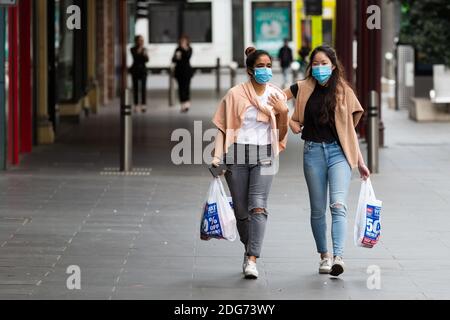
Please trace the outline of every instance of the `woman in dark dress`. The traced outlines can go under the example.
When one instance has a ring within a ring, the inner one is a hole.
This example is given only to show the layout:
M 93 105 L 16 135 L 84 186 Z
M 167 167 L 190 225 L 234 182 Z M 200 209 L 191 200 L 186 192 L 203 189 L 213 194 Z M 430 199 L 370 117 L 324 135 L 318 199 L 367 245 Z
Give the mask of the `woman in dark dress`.
M 146 49 L 144 46 L 144 41 L 143 37 L 139 35 L 135 37 L 135 46 L 131 48 L 131 52 L 133 59 L 133 63 L 130 69 L 133 81 L 134 103 L 136 113 L 141 107 L 144 114 L 146 111 L 146 94 L 147 74 L 147 69 L 146 64 L 149 60 L 148 54 Z M 139 93 L 141 93 L 141 106 L 139 103 Z
M 179 39 L 179 43 L 177 48 L 175 51 L 172 61 L 175 65 L 175 78 L 177 79 L 179 90 L 179 98 L 181 106 L 181 112 L 188 112 L 191 106 L 190 97 L 190 89 L 193 72 L 190 62 L 192 55 L 192 49 L 190 46 L 189 38 L 187 36 L 183 36 Z

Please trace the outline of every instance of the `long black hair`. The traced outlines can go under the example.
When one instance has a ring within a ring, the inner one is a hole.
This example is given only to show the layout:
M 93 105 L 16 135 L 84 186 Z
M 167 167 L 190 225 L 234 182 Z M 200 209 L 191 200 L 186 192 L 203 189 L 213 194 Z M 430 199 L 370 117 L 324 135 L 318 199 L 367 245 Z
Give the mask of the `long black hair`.
M 310 61 L 306 71 L 306 79 L 313 79 L 312 72 L 313 62 L 316 55 L 320 52 L 324 53 L 331 61 L 332 64 L 335 68 L 327 84 L 325 92 L 324 106 L 320 113 L 320 117 L 319 121 L 323 124 L 329 123 L 334 124 L 335 122 L 335 111 L 337 103 L 337 98 L 338 92 L 343 92 L 346 85 L 349 85 L 345 79 L 345 73 L 343 67 L 338 58 L 335 50 L 331 47 L 327 45 L 323 45 L 318 47 L 313 50 L 310 56 Z

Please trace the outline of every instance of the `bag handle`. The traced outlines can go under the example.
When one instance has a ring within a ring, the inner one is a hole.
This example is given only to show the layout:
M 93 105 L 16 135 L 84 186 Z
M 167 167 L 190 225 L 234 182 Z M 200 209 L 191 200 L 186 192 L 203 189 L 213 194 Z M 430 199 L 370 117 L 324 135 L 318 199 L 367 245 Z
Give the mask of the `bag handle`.
M 215 178 L 217 179 L 217 183 L 218 185 L 220 193 L 221 191 L 222 196 L 227 197 L 227 195 L 224 188 L 222 181 L 220 178 L 220 177 Z
M 372 185 L 370 177 L 369 179 L 368 177 L 367 184 L 369 196 L 375 200 L 377 199 Z

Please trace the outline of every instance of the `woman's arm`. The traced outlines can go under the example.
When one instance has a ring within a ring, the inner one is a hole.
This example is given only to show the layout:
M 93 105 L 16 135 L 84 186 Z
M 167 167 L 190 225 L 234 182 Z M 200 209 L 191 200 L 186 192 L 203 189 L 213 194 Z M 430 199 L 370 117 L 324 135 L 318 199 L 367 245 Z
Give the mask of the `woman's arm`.
M 218 167 L 221 162 L 222 162 L 224 149 L 225 134 L 220 130 L 219 129 L 215 140 L 214 157 L 211 164 L 216 167 Z
M 287 99 L 288 101 L 292 100 L 294 97 L 290 88 L 288 88 L 284 90 L 285 95 L 286 93 Z
M 371 175 L 370 171 L 367 167 L 366 165 L 360 149 L 359 146 L 359 142 L 358 144 L 358 169 L 363 180 L 366 180 L 371 177 L 369 176 Z
M 358 137 L 355 128 L 354 132 L 355 142 L 356 140 L 358 151 L 358 170 L 362 179 L 365 180 L 366 180 L 371 177 L 369 176 L 371 175 L 370 171 L 367 167 L 361 151 Z M 356 129 L 356 124 L 355 127 Z
M 146 48 L 144 48 L 143 54 L 145 63 L 148 63 L 150 59 L 149 58 L 148 52 Z
M 293 115 L 291 119 L 289 121 L 289 125 L 291 129 L 294 134 L 300 134 L 302 131 L 302 127 L 300 123 L 294 119 L 297 119 L 297 110 L 295 110 Z M 285 95 L 286 94 L 288 101 L 294 99 L 295 97 L 291 89 L 292 88 L 288 88 L 284 90 Z

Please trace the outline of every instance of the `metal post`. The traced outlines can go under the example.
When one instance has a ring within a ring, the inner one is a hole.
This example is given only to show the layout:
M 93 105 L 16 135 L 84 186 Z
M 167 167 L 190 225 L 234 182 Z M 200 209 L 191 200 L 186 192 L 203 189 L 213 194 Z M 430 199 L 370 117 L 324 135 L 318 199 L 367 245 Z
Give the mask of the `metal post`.
M 234 88 L 232 87 L 236 86 L 236 79 L 238 64 L 238 63 L 234 61 L 230 63 L 230 88 Z
M 126 89 L 124 93 L 124 97 L 122 97 L 121 106 L 121 144 L 120 167 L 120 172 L 132 172 L 132 151 L 133 141 L 132 118 L 132 103 L 131 98 L 132 94 L 130 89 Z
M 171 107 L 175 105 L 175 89 L 174 78 L 175 68 L 172 64 L 169 68 L 168 72 L 169 74 L 169 93 L 168 91 L 169 97 L 169 106 Z
M 217 58 L 216 71 L 216 93 L 219 94 L 220 94 L 221 89 L 221 85 L 220 72 L 221 62 L 220 58 Z
M 368 160 L 369 170 L 373 173 L 379 173 L 379 131 L 379 101 L 378 92 L 374 91 L 370 91 L 369 102 L 370 100 L 368 115 L 367 139 L 368 147 Z

